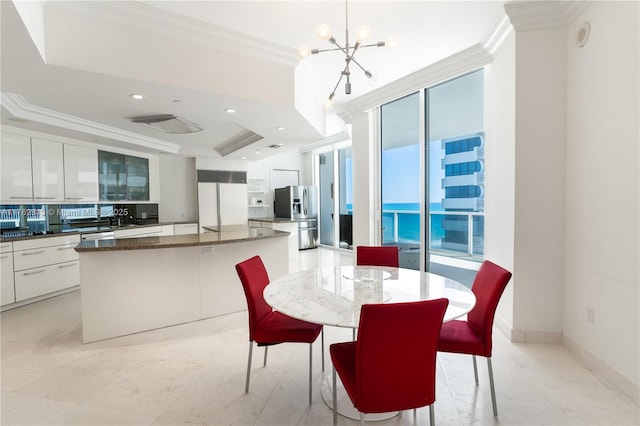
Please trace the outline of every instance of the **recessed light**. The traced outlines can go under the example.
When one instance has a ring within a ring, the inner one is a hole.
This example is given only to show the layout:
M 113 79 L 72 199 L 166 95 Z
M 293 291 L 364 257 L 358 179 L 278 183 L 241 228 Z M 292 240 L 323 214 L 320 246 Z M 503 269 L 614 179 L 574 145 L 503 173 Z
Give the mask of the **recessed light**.
M 144 99 L 144 95 L 138 94 L 130 94 L 129 96 L 134 99 L 136 100 L 140 100 Z
M 237 111 L 236 109 L 228 108 L 229 109 L 225 109 L 225 113 L 226 112 L 230 114 L 236 113 Z
M 257 152 L 255 153 L 259 155 L 260 154 L 260 150 L 258 149 L 257 148 L 255 152 Z
M 246 160 L 247 158 L 248 157 L 244 156 L 240 158 L 243 160 Z
M 285 128 L 280 126 L 275 128 L 280 131 L 281 131 L 285 130 Z

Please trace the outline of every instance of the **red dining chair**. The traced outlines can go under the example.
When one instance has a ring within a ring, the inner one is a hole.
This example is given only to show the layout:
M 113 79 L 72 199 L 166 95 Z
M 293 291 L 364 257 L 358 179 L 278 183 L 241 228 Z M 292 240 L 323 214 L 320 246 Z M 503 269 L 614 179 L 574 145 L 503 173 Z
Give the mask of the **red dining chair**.
M 399 248 L 396 246 L 357 246 L 356 251 L 356 264 L 360 266 L 378 266 L 399 267 Z
M 269 346 L 281 343 L 290 342 L 309 343 L 309 404 L 312 404 L 312 344 L 323 330 L 322 325 L 307 322 L 290 317 L 280 312 L 274 311 L 263 298 L 263 291 L 269 282 L 268 274 L 260 257 L 255 256 L 247 260 L 237 264 L 236 269 L 243 286 L 248 306 L 250 343 L 245 388 L 245 393 L 249 392 L 249 387 L 253 345 L 254 340 L 260 346 L 265 346 L 263 366 L 266 366 L 267 358 L 267 351 Z M 324 371 L 324 350 L 322 350 L 322 365 Z
M 438 351 L 472 355 L 476 386 L 478 384 L 478 375 L 475 355 L 486 357 L 487 362 L 494 417 L 497 417 L 497 407 L 491 358 L 492 350 L 492 328 L 496 309 L 501 296 L 512 275 L 512 273 L 489 261 L 485 260 L 482 264 L 473 282 L 472 290 L 476 298 L 476 306 L 468 313 L 466 321 L 460 320 L 449 321 L 443 324 L 438 344 Z
M 437 342 L 445 312 L 449 301 L 445 298 L 414 302 L 382 304 L 366 304 L 362 306 L 357 341 L 338 343 L 330 345 L 330 353 L 333 364 L 333 425 L 337 424 L 336 372 L 340 377 L 345 389 L 354 406 L 360 413 L 360 422 L 364 425 L 364 414 L 398 411 L 430 405 L 430 422 L 434 424 L 435 383 Z

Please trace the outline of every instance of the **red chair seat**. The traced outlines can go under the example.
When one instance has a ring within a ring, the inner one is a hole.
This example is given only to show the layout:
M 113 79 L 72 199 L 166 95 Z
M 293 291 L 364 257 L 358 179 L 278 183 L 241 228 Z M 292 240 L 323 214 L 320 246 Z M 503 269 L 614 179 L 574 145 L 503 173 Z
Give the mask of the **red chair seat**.
M 466 321 L 455 320 L 447 322 L 442 325 L 438 346 L 438 351 L 466 354 L 472 354 L 482 356 L 486 356 L 486 346 L 479 338 L 470 326 Z
M 357 346 L 355 341 L 350 342 L 338 343 L 331 345 L 331 357 L 335 360 L 334 364 L 336 371 L 341 379 L 343 385 L 353 404 L 356 405 L 352 395 L 356 395 L 356 390 L 357 386 L 356 379 L 356 350 Z
M 276 311 L 273 311 L 261 318 L 254 331 L 253 338 L 259 345 L 285 343 L 286 342 L 313 343 L 316 339 L 322 330 L 322 325 L 311 323 L 293 318 Z

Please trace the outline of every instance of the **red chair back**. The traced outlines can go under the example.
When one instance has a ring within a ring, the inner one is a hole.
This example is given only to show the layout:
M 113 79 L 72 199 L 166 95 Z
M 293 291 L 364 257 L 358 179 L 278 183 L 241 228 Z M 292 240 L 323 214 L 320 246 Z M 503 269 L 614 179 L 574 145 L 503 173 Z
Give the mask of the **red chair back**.
M 399 267 L 399 248 L 396 246 L 357 246 L 356 251 L 356 261 L 357 265 L 362 266 L 368 265 L 373 266 L 378 266 Z
M 485 348 L 485 352 L 484 356 L 491 357 L 492 341 L 492 327 L 496 310 L 501 296 L 512 275 L 510 272 L 486 259 L 482 264 L 475 278 L 472 286 L 472 290 L 476 297 L 476 306 L 469 312 L 467 321 L 478 337 L 484 342 Z
M 236 265 L 236 269 L 242 283 L 248 306 L 250 340 L 254 340 L 253 334 L 257 326 L 264 317 L 273 311 L 264 299 L 263 293 L 264 289 L 270 282 L 268 274 L 260 256 L 255 256 Z
M 436 348 L 444 314 L 448 305 L 448 299 L 442 299 L 405 303 L 362 305 L 356 351 L 357 409 L 365 413 L 376 413 L 403 410 L 432 404 L 435 400 Z

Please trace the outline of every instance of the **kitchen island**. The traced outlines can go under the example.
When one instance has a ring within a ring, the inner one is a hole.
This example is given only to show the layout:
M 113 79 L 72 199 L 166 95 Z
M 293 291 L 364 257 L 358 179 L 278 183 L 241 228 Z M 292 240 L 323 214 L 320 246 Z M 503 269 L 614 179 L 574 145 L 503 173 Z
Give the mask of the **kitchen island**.
M 246 310 L 246 300 L 235 268 L 236 264 L 255 255 L 260 255 L 272 279 L 288 274 L 289 263 L 287 254 L 289 233 L 266 228 L 184 235 L 85 241 L 74 248 L 79 253 L 83 335 L 83 342 L 86 343 Z

